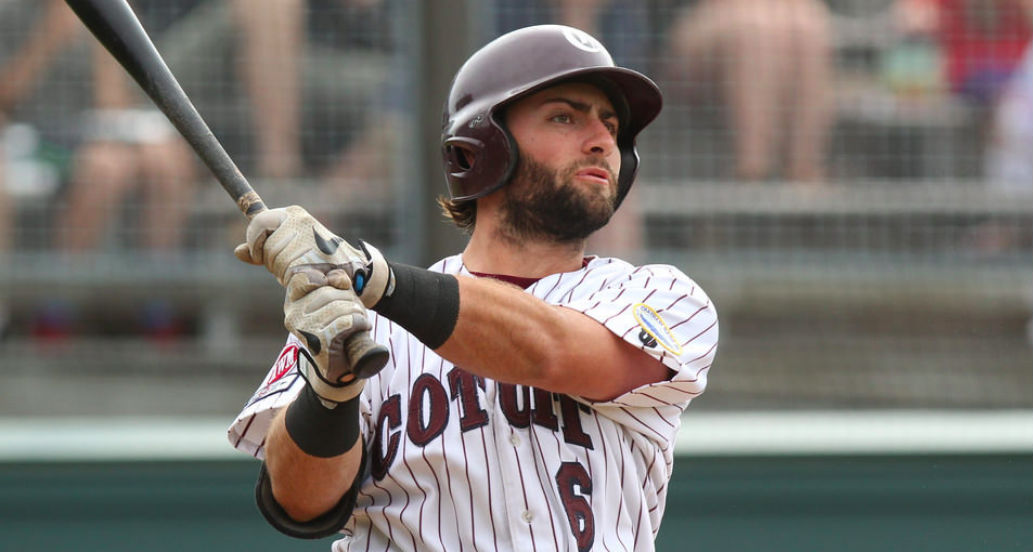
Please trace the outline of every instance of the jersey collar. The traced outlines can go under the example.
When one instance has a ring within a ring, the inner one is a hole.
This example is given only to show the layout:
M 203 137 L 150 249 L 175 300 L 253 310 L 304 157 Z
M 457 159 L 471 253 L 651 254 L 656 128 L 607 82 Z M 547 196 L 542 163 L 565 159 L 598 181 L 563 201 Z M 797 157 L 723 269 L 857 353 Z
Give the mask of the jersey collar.
M 477 272 L 467 269 L 470 274 L 482 278 L 491 278 L 513 284 L 523 289 L 526 289 L 537 282 L 542 278 L 533 278 L 523 277 L 501 274 L 485 273 Z M 587 267 L 591 258 L 585 257 L 582 262 L 582 268 Z

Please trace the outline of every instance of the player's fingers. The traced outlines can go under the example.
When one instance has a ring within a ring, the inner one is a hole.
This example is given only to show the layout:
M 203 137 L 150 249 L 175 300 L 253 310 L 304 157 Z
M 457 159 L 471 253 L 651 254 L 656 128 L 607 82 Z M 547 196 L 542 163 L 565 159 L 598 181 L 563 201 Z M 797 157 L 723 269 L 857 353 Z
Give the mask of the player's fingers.
M 283 209 L 285 219 L 290 219 L 290 224 L 307 227 L 311 227 L 319 222 L 304 208 L 298 205 L 291 205 Z
M 336 336 L 349 336 L 357 331 L 368 330 L 370 326 L 365 315 L 352 309 L 352 304 L 341 305 L 336 300 L 302 316 L 307 326 L 317 330 L 320 335 L 326 336 L 327 342 Z
M 325 275 L 320 271 L 313 267 L 299 267 L 288 271 L 286 284 L 288 297 L 290 301 L 297 301 L 306 295 L 328 283 Z
M 250 253 L 250 249 L 248 243 L 241 243 L 234 250 L 234 255 L 240 260 L 249 264 L 260 265 L 262 264 L 261 260 L 257 260 L 253 259 Z
M 325 318 L 325 322 L 319 329 L 325 335 L 330 336 L 347 337 L 358 331 L 369 330 L 371 326 L 366 316 L 361 313 L 348 309 L 342 309 L 332 303 L 309 315 L 314 319 Z
M 270 209 L 255 216 L 247 226 L 245 238 L 250 250 L 251 258 L 260 262 L 263 258 L 263 250 L 267 237 L 280 227 L 287 217 L 287 212 L 283 209 Z
M 352 287 L 351 279 L 346 271 L 342 269 L 333 269 L 326 274 L 326 278 L 330 286 L 342 290 L 350 290 Z
M 264 256 L 263 261 L 268 270 L 278 278 L 285 278 L 288 267 L 307 252 L 307 244 L 298 242 L 298 233 L 294 228 L 281 227 L 266 238 L 262 249 Z
M 310 291 L 305 297 L 302 312 L 306 315 L 314 315 L 318 314 L 328 319 L 343 315 L 362 311 L 357 311 L 356 306 L 357 299 L 354 294 L 325 285 Z M 329 309 L 336 309 L 335 313 Z M 328 310 L 320 312 L 323 308 Z
M 248 237 L 267 231 L 273 231 L 281 225 L 288 217 L 287 209 L 281 208 L 276 208 L 264 211 L 255 216 L 249 223 L 247 229 Z
M 307 312 L 297 316 L 291 317 L 290 321 L 294 322 L 296 329 L 304 329 L 299 332 L 302 336 L 306 333 L 317 337 L 324 347 L 333 347 L 335 340 L 345 340 L 360 329 L 367 329 L 363 323 L 366 318 L 359 313 L 343 311 L 331 303 L 311 312 Z

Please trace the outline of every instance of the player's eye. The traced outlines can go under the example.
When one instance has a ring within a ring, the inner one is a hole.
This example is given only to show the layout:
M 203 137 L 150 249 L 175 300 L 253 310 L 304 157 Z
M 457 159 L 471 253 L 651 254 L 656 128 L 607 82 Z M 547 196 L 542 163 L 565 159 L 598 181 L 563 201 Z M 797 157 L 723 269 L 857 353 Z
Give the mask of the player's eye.
M 549 120 L 553 122 L 564 123 L 573 123 L 573 118 L 571 114 L 565 112 L 563 113 L 558 113 L 551 116 Z

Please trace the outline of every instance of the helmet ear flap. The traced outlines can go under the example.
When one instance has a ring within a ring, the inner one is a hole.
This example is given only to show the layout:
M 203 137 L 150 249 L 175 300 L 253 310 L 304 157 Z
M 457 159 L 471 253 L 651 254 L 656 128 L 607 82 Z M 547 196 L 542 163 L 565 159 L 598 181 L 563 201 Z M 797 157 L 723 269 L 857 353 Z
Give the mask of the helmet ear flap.
M 477 138 L 466 135 L 448 135 L 442 142 L 442 153 L 451 199 L 458 202 L 476 199 L 489 194 L 504 185 L 512 173 L 516 162 L 516 144 L 512 137 L 500 126 L 493 122 L 477 133 Z
M 461 178 L 474 168 L 479 153 L 484 147 L 483 142 L 474 138 L 462 136 L 454 136 L 447 139 L 443 144 L 445 157 L 446 170 L 449 175 Z
M 466 148 L 452 146 L 454 151 L 453 153 L 456 157 L 456 162 L 459 167 L 468 170 L 472 169 L 475 157 Z

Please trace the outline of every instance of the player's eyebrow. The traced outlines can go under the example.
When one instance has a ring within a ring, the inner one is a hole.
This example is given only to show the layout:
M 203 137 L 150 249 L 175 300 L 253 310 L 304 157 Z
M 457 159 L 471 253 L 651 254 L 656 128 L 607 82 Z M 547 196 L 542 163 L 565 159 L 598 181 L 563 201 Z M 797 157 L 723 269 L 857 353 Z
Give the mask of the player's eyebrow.
M 566 104 L 578 112 L 587 113 L 591 111 L 592 105 L 588 103 L 560 96 L 548 97 L 543 100 L 541 104 L 542 106 L 552 103 L 561 103 Z M 599 111 L 599 116 L 601 120 L 616 119 L 617 117 L 616 112 L 601 105 Z

